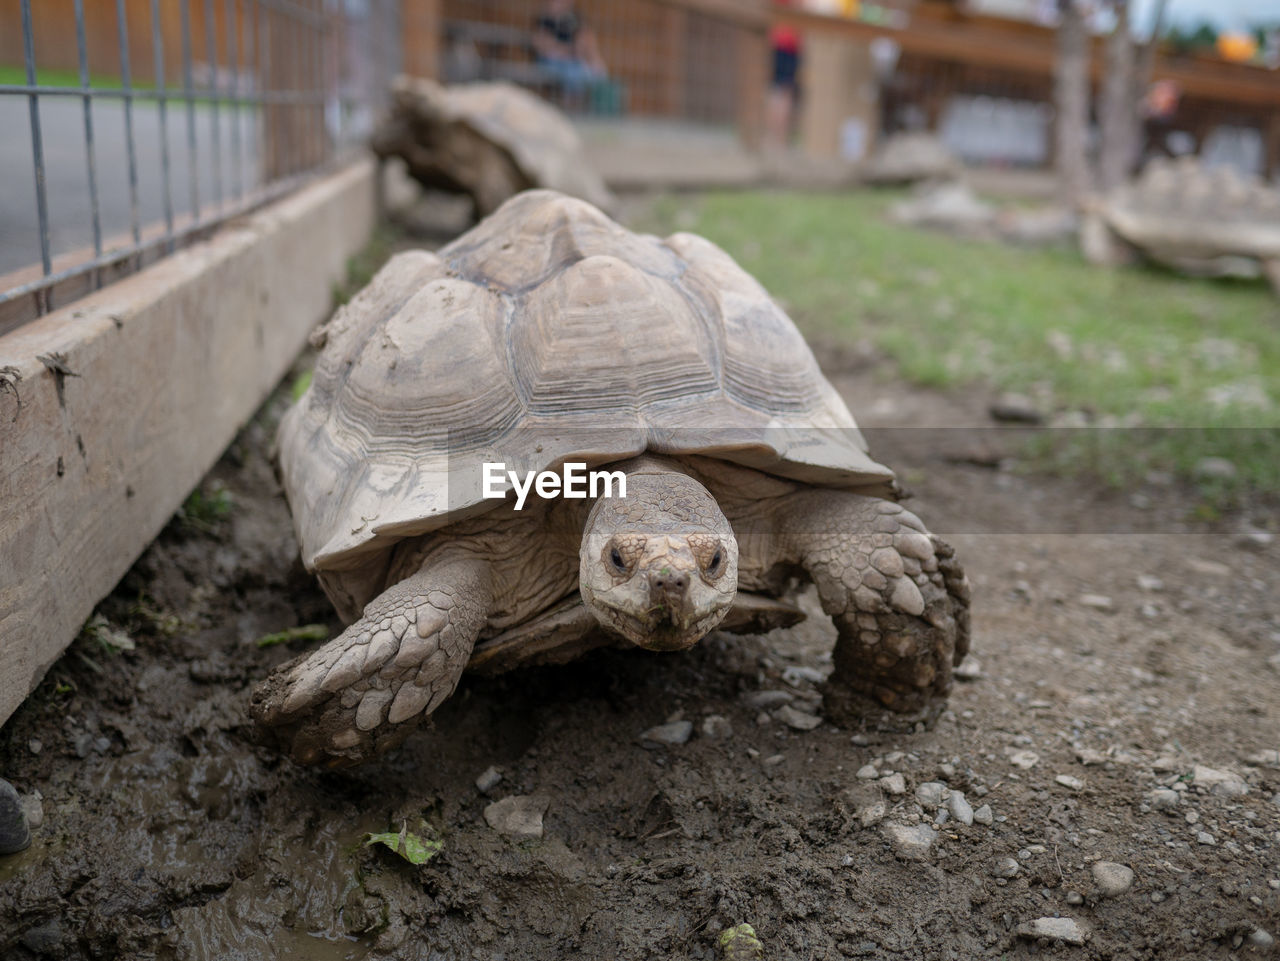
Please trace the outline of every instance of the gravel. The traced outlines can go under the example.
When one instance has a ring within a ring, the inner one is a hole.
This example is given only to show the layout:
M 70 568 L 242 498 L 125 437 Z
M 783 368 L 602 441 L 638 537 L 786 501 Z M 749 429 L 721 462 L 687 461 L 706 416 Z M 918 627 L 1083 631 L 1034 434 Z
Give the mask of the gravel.
M 881 778 L 879 782 L 882 789 L 887 793 L 891 795 L 900 795 L 906 793 L 906 784 L 904 776 L 900 773 L 896 773 Z
M 667 723 L 650 728 L 641 734 L 641 740 L 652 744 L 675 745 L 682 745 L 688 742 L 692 734 L 693 727 L 692 722 L 684 720 Z
M 1003 857 L 992 862 L 989 868 L 989 872 L 993 877 L 1010 879 L 1016 876 L 1020 870 L 1020 864 L 1015 858 L 1009 857 Z
M 1041 917 L 1018 926 L 1017 934 L 1022 937 L 1035 940 L 1040 939 L 1056 940 L 1072 945 L 1084 945 L 1087 935 L 1076 921 L 1068 918 Z
M 863 766 L 857 771 L 855 776 L 859 779 L 864 780 L 870 780 L 879 778 L 879 772 L 874 764 L 868 764 Z
M 994 822 L 994 817 L 993 812 L 989 804 L 984 804 L 972 812 L 974 822 L 982 825 L 991 826 Z
M 947 799 L 947 809 L 952 817 L 966 826 L 972 825 L 974 821 L 974 811 L 962 792 L 953 791 Z
M 477 790 L 486 795 L 502 781 L 502 775 L 495 766 L 490 766 L 480 775 L 476 778 L 475 783 Z
M 812 730 L 822 724 L 822 719 L 815 715 L 801 711 L 787 703 L 776 709 L 771 716 L 796 730 L 807 731 Z
M 541 838 L 543 834 L 543 817 L 549 805 L 548 799 L 536 796 L 508 796 L 487 806 L 484 810 L 484 817 L 487 824 L 497 832 L 520 840 Z
M 907 825 L 895 822 L 884 825 L 883 830 L 898 857 L 908 860 L 923 860 L 927 858 L 935 837 L 934 829 L 925 824 Z
M 1135 874 L 1133 870 L 1125 865 L 1109 861 L 1099 861 L 1094 863 L 1091 869 L 1092 876 L 1100 896 L 1106 898 L 1116 897 L 1127 892 L 1133 885 Z
M 946 785 L 940 782 L 932 781 L 919 784 L 915 790 L 916 800 L 927 810 L 931 810 L 941 806 L 946 799 L 949 791 Z
M 1147 795 L 1147 801 L 1154 810 L 1170 810 L 1176 808 L 1180 801 L 1180 793 L 1170 789 L 1162 788 L 1150 791 Z

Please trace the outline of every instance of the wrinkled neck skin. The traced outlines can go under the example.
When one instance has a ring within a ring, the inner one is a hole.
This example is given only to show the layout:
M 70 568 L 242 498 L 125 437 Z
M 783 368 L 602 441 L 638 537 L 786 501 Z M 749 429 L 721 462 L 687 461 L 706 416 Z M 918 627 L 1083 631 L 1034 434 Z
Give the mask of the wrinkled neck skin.
M 712 495 L 675 460 L 648 455 L 608 467 L 625 472 L 627 497 L 598 498 L 586 520 L 580 552 L 580 588 L 585 605 L 601 623 L 642 647 L 662 651 L 682 650 L 694 644 L 724 619 L 737 592 L 738 545 L 731 528 Z

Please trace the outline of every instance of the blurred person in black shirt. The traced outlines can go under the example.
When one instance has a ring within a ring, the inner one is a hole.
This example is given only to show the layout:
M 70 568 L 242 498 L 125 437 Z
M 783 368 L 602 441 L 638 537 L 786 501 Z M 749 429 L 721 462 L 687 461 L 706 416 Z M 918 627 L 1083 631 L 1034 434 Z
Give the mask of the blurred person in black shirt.
M 579 96 L 593 85 L 607 77 L 607 69 L 599 51 L 595 36 L 575 10 L 573 0 L 548 0 L 536 22 L 533 37 L 533 46 L 539 64 L 555 77 L 568 95 Z

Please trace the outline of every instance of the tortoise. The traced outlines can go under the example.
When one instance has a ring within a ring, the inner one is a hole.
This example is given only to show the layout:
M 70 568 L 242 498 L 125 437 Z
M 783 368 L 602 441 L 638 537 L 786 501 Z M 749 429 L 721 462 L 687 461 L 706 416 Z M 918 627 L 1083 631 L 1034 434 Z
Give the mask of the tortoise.
M 1228 166 L 1208 166 L 1192 155 L 1175 159 L 1157 158 L 1150 161 L 1135 180 L 1119 186 L 1087 207 L 1082 225 L 1081 239 L 1085 257 L 1095 263 L 1116 264 L 1132 259 L 1135 250 L 1153 261 L 1193 275 L 1214 276 L 1264 272 L 1280 293 L 1280 191 L 1259 178 L 1245 175 Z
M 921 131 L 893 133 L 880 145 L 861 172 L 861 179 L 868 184 L 890 186 L 957 178 L 961 172 L 961 165 L 955 156 L 937 135 Z
M 427 188 L 470 195 L 477 218 L 489 215 L 514 194 L 529 188 L 550 188 L 585 200 L 607 210 L 612 208 L 613 198 L 584 155 L 583 146 L 573 126 L 560 110 L 527 90 L 501 81 L 444 86 L 430 79 L 399 77 L 393 82 L 390 114 L 373 133 L 371 145 L 380 158 L 402 157 L 411 175 Z
M 602 643 L 669 651 L 686 649 L 717 626 L 755 633 L 802 618 L 787 596 L 797 579 L 811 580 L 838 629 L 826 711 L 834 719 L 935 715 L 968 646 L 968 584 L 952 549 L 897 502 L 892 471 L 872 460 L 855 422 L 790 319 L 726 253 L 702 237 L 682 232 L 663 239 L 630 232 L 587 203 L 551 191 L 528 191 L 436 253 L 414 250 L 397 255 L 312 338 L 320 348 L 311 385 L 280 423 L 278 464 L 303 556 L 348 626 L 338 638 L 279 667 L 253 694 L 252 714 L 296 760 L 346 766 L 391 748 L 453 692 L 465 668 L 495 673 L 528 663 L 559 663 Z M 567 479 L 558 498 L 550 481 L 530 490 L 531 473 L 557 470 Z M 606 477 L 590 497 L 570 496 L 586 470 Z M 496 482 L 499 464 L 512 471 L 527 498 Z

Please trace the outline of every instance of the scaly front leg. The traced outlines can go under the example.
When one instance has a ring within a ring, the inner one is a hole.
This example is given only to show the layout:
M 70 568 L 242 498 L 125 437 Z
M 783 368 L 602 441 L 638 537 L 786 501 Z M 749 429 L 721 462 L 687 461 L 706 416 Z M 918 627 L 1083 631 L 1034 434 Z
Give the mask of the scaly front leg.
M 964 657 L 969 645 L 969 585 L 951 547 L 929 533 L 914 514 L 890 501 L 830 490 L 805 490 L 788 496 L 778 516 L 777 541 L 787 560 L 802 567 L 816 583 L 824 610 L 831 616 L 838 630 L 833 672 L 824 693 L 828 714 L 846 722 L 865 714 L 857 702 L 869 697 L 896 712 L 922 712 L 929 718 L 939 710 L 951 686 L 952 667 Z
M 435 710 L 454 690 L 490 610 L 491 598 L 487 565 L 477 559 L 437 560 L 383 592 L 366 606 L 362 617 L 317 651 L 283 664 L 254 692 L 251 713 L 260 725 L 271 730 L 296 761 L 339 767 L 357 763 L 397 745 L 415 728 L 417 719 Z

